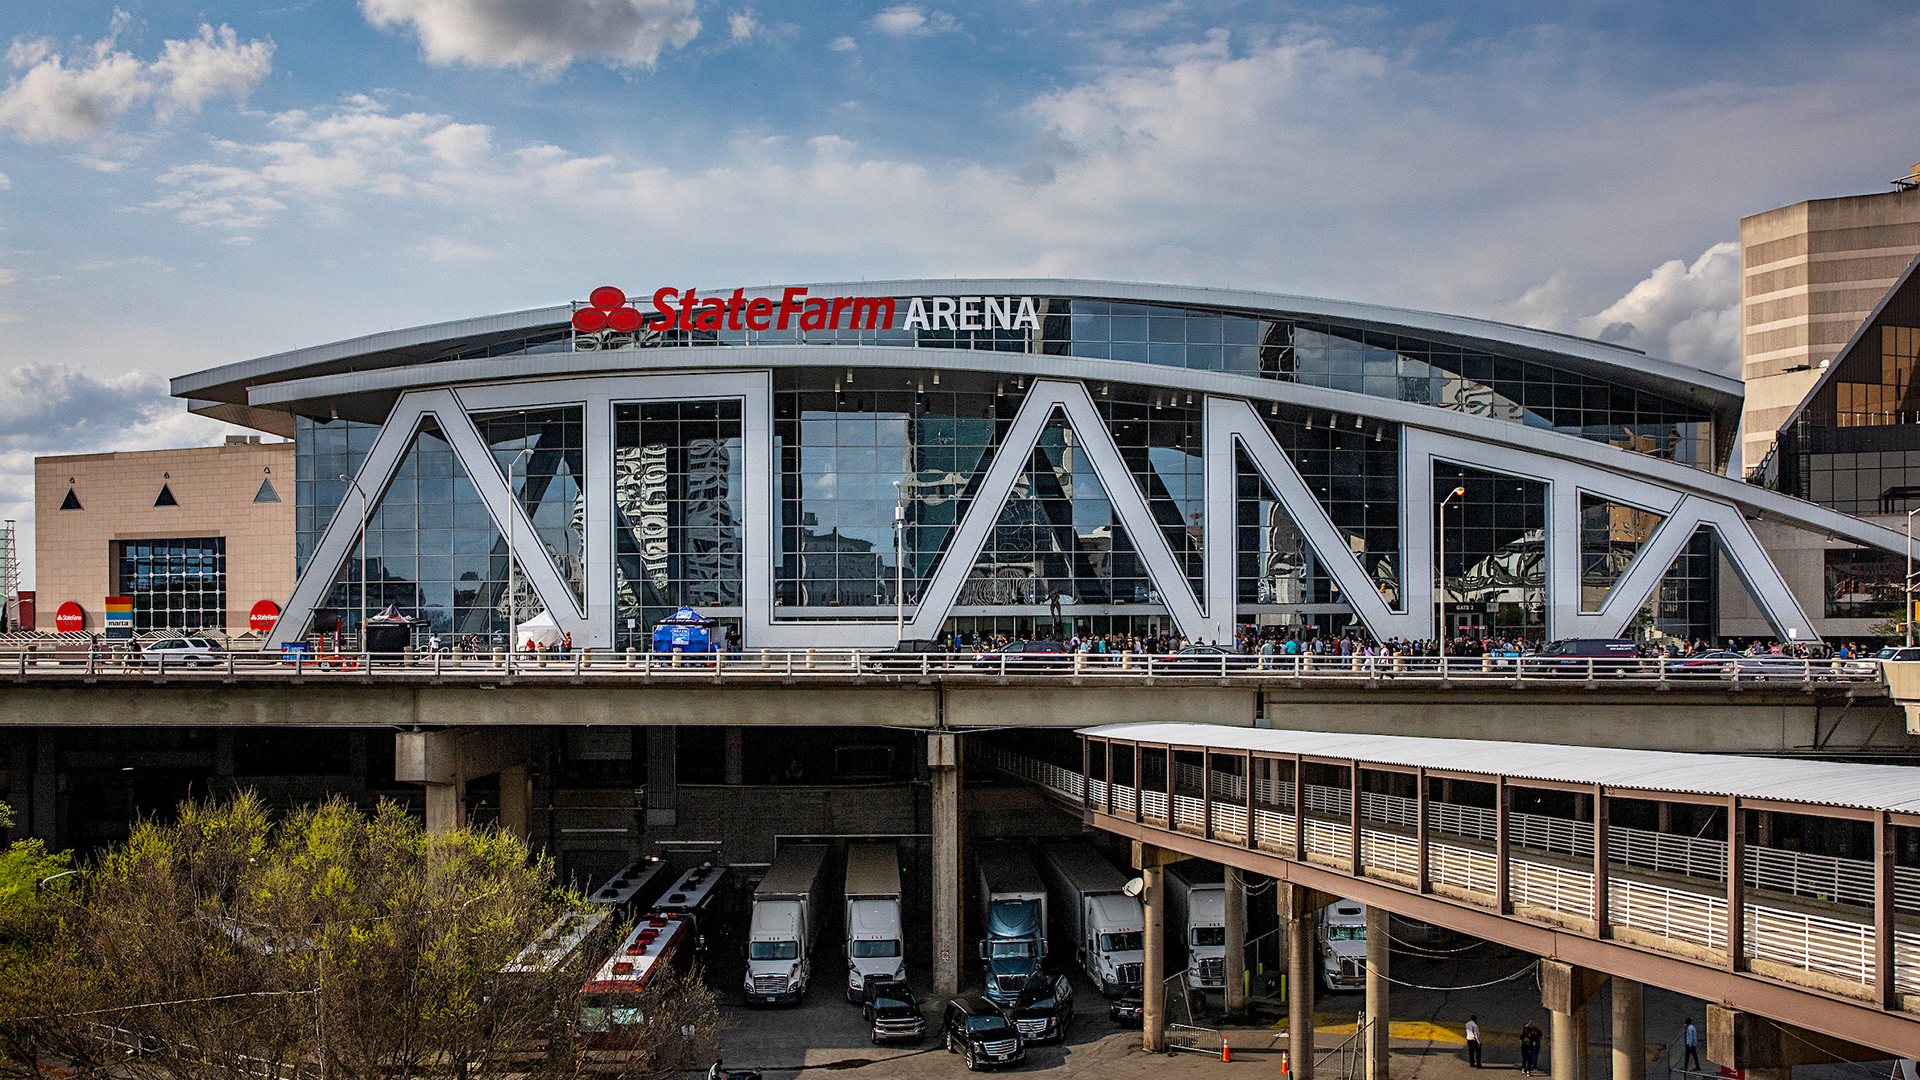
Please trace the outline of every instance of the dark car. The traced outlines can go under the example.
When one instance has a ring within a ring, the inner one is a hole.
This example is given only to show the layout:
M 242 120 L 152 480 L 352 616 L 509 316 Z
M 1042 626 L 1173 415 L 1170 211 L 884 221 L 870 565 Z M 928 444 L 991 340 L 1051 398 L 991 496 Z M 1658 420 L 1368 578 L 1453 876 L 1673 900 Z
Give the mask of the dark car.
M 964 1054 L 969 1071 L 1023 1063 L 1027 1057 L 1025 1047 L 1015 1023 L 999 1006 L 983 996 L 973 995 L 948 1000 L 943 1019 L 943 1037 L 948 1053 Z
M 1527 673 L 1535 673 L 1582 676 L 1588 673 L 1622 676 L 1638 672 L 1642 665 L 1639 644 L 1630 639 L 1608 638 L 1604 639 L 1568 639 L 1549 643 L 1536 655 L 1525 660 Z
M 1010 1007 L 1020 1038 L 1029 1043 L 1046 1043 L 1063 1041 L 1073 1022 L 1073 994 L 1070 982 L 1064 975 L 1050 979 L 1043 973 L 1030 980 L 1029 985 Z
M 1124 1027 L 1136 1027 L 1143 1025 L 1144 1011 L 1144 1002 L 1143 993 L 1139 990 L 1133 990 L 1109 1001 L 1110 1017 L 1114 1023 Z
M 863 992 L 863 1015 L 872 1028 L 871 1039 L 876 1044 L 897 1040 L 920 1041 L 925 1037 L 925 1022 L 920 1002 L 905 981 L 873 979 L 867 982 Z
M 1004 662 L 1006 670 L 1050 670 L 1071 667 L 1073 660 L 1072 651 L 1065 643 L 1051 640 L 1024 640 L 1012 642 L 994 651 L 976 656 L 975 660 L 995 669 Z

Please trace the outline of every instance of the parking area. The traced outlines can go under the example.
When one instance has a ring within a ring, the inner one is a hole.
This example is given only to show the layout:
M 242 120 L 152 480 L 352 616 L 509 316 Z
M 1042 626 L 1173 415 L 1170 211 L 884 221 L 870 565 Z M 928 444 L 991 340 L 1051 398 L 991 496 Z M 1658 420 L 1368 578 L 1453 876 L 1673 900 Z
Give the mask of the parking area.
M 1392 1076 L 1412 1080 L 1469 1080 L 1463 1025 L 1475 1015 L 1483 1031 L 1485 1068 L 1519 1074 L 1519 1030 L 1530 1019 L 1548 1028 L 1529 955 L 1464 939 L 1440 949 L 1397 949 L 1392 968 L 1393 990 Z M 726 1067 L 758 1069 L 770 1080 L 823 1076 L 926 1078 L 966 1076 L 963 1061 L 944 1051 L 937 1034 L 941 1002 L 926 1003 L 930 1036 L 920 1045 L 876 1047 L 858 1009 L 844 1000 L 837 966 L 814 978 L 804 1003 L 794 1008 L 748 1008 L 735 975 L 713 971 L 725 1025 L 721 1040 Z M 1027 1063 L 1010 1071 L 1026 1074 L 1155 1080 L 1195 1077 L 1279 1077 L 1284 1046 L 1284 1003 L 1258 1002 L 1253 1021 L 1224 1027 L 1206 1012 L 1219 1009 L 1217 994 L 1194 1019 L 1208 1030 L 1188 1035 L 1213 1052 L 1143 1053 L 1138 1031 L 1118 1028 L 1108 1018 L 1106 1000 L 1075 971 L 1075 1022 L 1064 1044 L 1030 1047 Z M 1646 1080 L 1678 1078 L 1680 1031 L 1690 1016 L 1705 1036 L 1704 1002 L 1648 987 L 1645 997 L 1648 1050 Z M 1329 992 L 1322 986 L 1316 998 L 1316 1040 L 1325 1056 L 1319 1066 L 1320 1080 L 1341 1076 L 1340 1044 L 1351 1040 L 1365 1001 L 1359 992 Z M 1590 1077 L 1610 1077 L 1610 1005 L 1605 987 L 1589 1006 Z M 1798 1080 L 1865 1080 L 1888 1077 L 1892 1062 L 1799 1067 Z M 909 976 L 917 991 L 930 986 L 930 972 L 914 969 Z M 1231 1048 L 1232 1062 L 1221 1062 L 1217 1046 L 1222 1033 Z M 1705 1074 L 1718 1075 L 1718 1065 L 1705 1063 Z

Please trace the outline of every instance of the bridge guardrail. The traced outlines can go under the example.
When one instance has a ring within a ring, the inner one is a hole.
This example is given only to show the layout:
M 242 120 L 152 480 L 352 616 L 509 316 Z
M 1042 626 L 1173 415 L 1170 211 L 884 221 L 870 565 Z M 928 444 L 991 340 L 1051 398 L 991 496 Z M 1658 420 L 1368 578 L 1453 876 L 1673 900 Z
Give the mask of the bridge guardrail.
M 0 650 L 0 676 L 23 680 L 80 676 L 96 679 L 219 676 L 229 678 L 549 678 L 640 677 L 693 680 L 719 678 L 799 680 L 813 678 L 1040 680 L 1067 682 L 1166 680 L 1178 683 L 1229 680 L 1275 685 L 1338 682 L 1584 687 L 1657 685 L 1676 688 L 1861 686 L 1882 683 L 1878 662 L 1755 657 L 1736 662 L 1690 658 L 1441 657 L 1097 653 L 911 653 L 817 648 L 706 653 L 670 653 L 579 650 L 566 654 L 423 652 L 384 654 L 297 651 L 282 653 L 231 651 L 195 656 L 148 656 L 121 650 L 85 651 L 63 646 L 54 651 Z

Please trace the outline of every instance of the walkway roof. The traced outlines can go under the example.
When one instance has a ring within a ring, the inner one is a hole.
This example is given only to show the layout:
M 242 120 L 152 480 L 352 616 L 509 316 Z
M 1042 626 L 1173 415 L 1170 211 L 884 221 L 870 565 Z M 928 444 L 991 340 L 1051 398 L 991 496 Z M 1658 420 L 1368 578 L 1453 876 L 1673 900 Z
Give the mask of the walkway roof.
M 1117 741 L 1204 747 L 1222 751 L 1343 758 L 1382 764 L 1480 773 L 1492 776 L 1724 797 L 1728 796 L 1908 813 L 1920 812 L 1920 768 L 1900 766 L 1499 741 L 1241 728 L 1187 723 L 1141 723 L 1082 728 L 1078 734 Z

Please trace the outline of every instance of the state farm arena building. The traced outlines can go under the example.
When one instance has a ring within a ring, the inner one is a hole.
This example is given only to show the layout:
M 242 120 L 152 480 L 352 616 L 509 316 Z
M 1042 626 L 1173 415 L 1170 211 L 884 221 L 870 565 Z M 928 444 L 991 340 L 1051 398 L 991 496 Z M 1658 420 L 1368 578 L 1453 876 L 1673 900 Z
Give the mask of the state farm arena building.
M 195 411 L 297 440 L 297 584 L 268 645 L 329 629 L 394 603 L 442 635 L 503 643 L 511 622 L 546 610 L 579 647 L 645 650 L 653 623 L 684 605 L 717 619 L 746 647 L 892 647 L 898 641 L 958 633 L 1169 633 L 1223 642 L 1250 623 L 1300 634 L 1430 638 L 1441 618 L 1450 632 L 1545 639 L 1623 634 L 1708 640 L 1734 632 L 1804 639 L 1864 633 L 1870 621 L 1836 600 L 1830 566 L 1893 566 L 1905 552 L 1899 532 L 1723 476 L 1742 404 L 1739 383 L 1613 345 L 1469 318 L 1263 293 L 1071 280 L 940 280 L 706 291 L 597 289 L 589 301 L 383 333 L 214 368 L 173 380 Z

